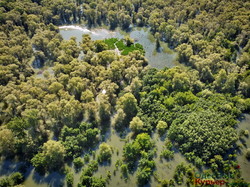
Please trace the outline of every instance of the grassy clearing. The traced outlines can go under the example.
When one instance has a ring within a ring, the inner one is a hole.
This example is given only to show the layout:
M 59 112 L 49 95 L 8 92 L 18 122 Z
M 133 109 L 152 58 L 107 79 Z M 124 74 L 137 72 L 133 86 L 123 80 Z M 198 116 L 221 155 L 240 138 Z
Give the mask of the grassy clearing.
M 104 42 L 108 45 L 108 49 L 115 49 L 115 47 L 114 43 L 115 43 L 119 40 L 116 38 L 108 38 L 110 39 L 105 39 Z
M 137 50 L 141 52 L 143 54 L 145 54 L 145 52 L 142 45 L 138 43 L 133 44 L 129 46 L 127 45 L 126 44 L 123 39 L 119 40 L 116 38 L 108 38 L 110 39 L 105 39 L 104 42 L 108 45 L 108 49 L 115 49 L 115 44 L 119 50 L 120 50 L 122 55 L 127 55 L 131 52 Z

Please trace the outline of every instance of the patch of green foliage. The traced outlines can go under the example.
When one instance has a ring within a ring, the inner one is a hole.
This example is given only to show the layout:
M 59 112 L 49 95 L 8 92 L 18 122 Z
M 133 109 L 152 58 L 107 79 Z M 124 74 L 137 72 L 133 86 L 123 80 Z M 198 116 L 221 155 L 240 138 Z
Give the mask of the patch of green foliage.
M 8 187 L 17 186 L 23 182 L 24 180 L 24 179 L 23 175 L 19 172 L 14 172 L 16 173 L 12 173 L 10 176 L 6 177 L 0 179 L 0 187 Z
M 115 45 L 114 44 L 119 40 L 116 38 L 108 38 L 110 39 L 106 39 L 102 40 L 105 41 L 103 42 L 107 44 L 109 50 L 110 49 L 115 49 Z
M 110 39 L 105 39 L 104 42 L 106 45 L 107 43 L 108 49 L 113 49 L 111 50 L 115 49 L 115 44 L 119 50 L 119 52 L 120 50 L 122 55 L 128 55 L 130 52 L 138 50 L 141 54 L 145 54 L 145 52 L 142 45 L 138 43 L 135 43 L 131 45 L 127 45 L 124 40 L 124 39 L 117 40 L 119 39 L 116 38 L 108 38 Z
M 146 133 L 142 133 L 137 135 L 135 140 L 131 143 L 126 143 L 123 149 L 123 154 L 124 160 L 127 164 L 130 171 L 134 169 L 136 166 L 136 161 L 141 158 L 145 157 L 146 152 L 148 152 L 150 156 L 149 157 L 152 155 L 152 149 L 154 146 L 153 142 L 151 140 L 150 136 Z
M 98 169 L 98 163 L 96 161 L 92 161 L 87 167 L 87 168 L 84 169 L 81 176 L 80 181 L 78 184 L 78 187 L 91 186 L 101 187 L 105 187 L 106 185 L 106 180 L 101 178 L 96 178 L 98 177 L 93 176 L 94 172 L 96 172 Z
M 144 74 L 144 86 L 142 90 L 141 95 L 138 115 L 148 128 L 148 132 L 155 128 L 160 120 L 170 124 L 170 127 L 167 135 L 172 141 L 177 143 L 181 152 L 186 156 L 188 160 L 193 162 L 198 166 L 208 163 L 210 159 L 217 155 L 226 155 L 230 149 L 234 147 L 238 137 L 234 128 L 237 123 L 238 122 L 234 119 L 239 116 L 241 112 L 240 108 L 244 108 L 243 106 L 238 108 L 238 102 L 241 101 L 229 95 L 215 93 L 211 91 L 207 90 L 200 91 L 203 85 L 199 81 L 192 71 L 187 69 L 174 68 L 159 71 L 149 70 L 145 76 Z M 162 156 L 168 158 L 172 157 L 171 151 L 167 150 L 163 150 Z
M 78 129 L 77 127 L 76 129 L 65 126 L 63 128 L 61 134 L 60 139 L 65 148 L 67 156 L 70 158 L 80 156 L 82 153 L 84 148 L 89 148 L 99 141 L 98 140 L 97 135 L 98 135 L 100 131 L 96 128 L 93 128 L 92 124 L 88 123 L 81 123 Z
M 167 139 L 164 147 L 165 149 L 162 151 L 160 156 L 166 159 L 166 160 L 170 160 L 173 159 L 174 155 L 174 151 L 172 150 L 173 144 L 172 146 L 172 142 Z

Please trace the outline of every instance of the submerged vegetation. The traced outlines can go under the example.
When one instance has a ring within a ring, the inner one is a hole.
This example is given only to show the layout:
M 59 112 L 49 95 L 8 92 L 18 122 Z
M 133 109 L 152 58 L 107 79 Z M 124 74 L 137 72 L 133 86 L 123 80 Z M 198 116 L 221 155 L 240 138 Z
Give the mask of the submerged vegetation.
M 242 113 L 250 111 L 250 70 L 249 13 L 250 3 L 246 1 L 203 1 L 181 0 L 171 1 L 127 0 L 117 2 L 109 1 L 56 0 L 52 1 L 44 0 L 1 0 L 0 5 L 0 94 L 0 153 L 2 160 L 15 159 L 27 165 L 32 165 L 40 175 L 56 171 L 65 176 L 67 186 L 107 186 L 117 170 L 121 171 L 123 180 L 128 181 L 130 176 L 135 173 L 137 185 L 142 186 L 152 182 L 153 175 L 161 186 L 191 185 L 194 178 L 194 172 L 200 170 L 215 176 L 226 174 L 230 176 L 230 182 L 241 178 L 241 171 L 236 160 L 238 152 L 243 151 L 243 145 L 238 143 L 243 136 L 248 137 L 248 130 L 237 133 L 238 119 Z M 142 46 L 129 37 L 119 40 L 115 38 L 93 41 L 89 35 L 83 35 L 80 44 L 75 37 L 64 41 L 59 33 L 58 25 L 73 23 L 86 23 L 89 27 L 106 25 L 113 29 L 119 27 L 128 31 L 132 24 L 140 27 L 149 26 L 156 40 L 156 49 L 160 48 L 160 42 L 167 42 L 170 47 L 178 52 L 178 59 L 183 65 L 172 68 L 156 69 L 149 67 Z M 189 163 L 179 163 L 174 169 L 174 176 L 158 177 L 156 160 L 159 156 L 169 162 L 173 159 L 178 150 Z M 19 167 L 18 171 L 0 180 L 0 186 L 13 186 L 23 183 L 26 168 Z M 125 142 L 121 153 L 106 142 L 110 129 L 118 134 Z M 113 163 L 114 154 L 121 155 L 121 159 L 116 161 L 116 170 L 107 172 L 107 176 L 96 176 L 99 167 Z M 34 63 L 40 67 L 49 66 L 53 69 L 52 73 L 45 71 L 42 78 L 36 76 Z M 156 144 L 152 137 L 155 132 L 164 143 L 163 149 L 158 156 Z M 80 181 L 74 181 L 74 170 L 68 168 L 72 162 L 76 171 L 81 172 Z M 249 159 L 249 147 L 244 156 Z M 84 54 L 82 59 L 78 58 L 80 54 Z

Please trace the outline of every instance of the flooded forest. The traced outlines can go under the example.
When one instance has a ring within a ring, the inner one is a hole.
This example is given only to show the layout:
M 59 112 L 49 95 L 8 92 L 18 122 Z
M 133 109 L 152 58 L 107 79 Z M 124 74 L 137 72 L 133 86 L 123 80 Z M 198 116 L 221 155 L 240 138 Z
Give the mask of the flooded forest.
M 250 41 L 250 2 L 246 0 L 220 0 L 124 0 L 118 1 L 104 0 L 0 0 L 0 187 L 130 187 L 234 186 L 243 187 L 250 185 Z

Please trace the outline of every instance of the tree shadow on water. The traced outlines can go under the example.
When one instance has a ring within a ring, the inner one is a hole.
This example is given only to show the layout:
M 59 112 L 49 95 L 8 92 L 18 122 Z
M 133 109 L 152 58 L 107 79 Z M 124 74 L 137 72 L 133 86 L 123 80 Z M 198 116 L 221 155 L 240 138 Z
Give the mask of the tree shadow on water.
M 35 171 L 34 170 L 32 178 L 37 184 L 41 184 L 45 183 L 49 185 L 47 186 L 54 187 L 59 187 L 64 186 L 65 175 L 61 174 L 57 172 L 52 172 L 43 176 L 44 175 L 41 175 Z
M 15 172 L 18 172 L 20 167 L 23 163 L 24 162 L 16 162 L 12 160 L 8 159 L 8 160 L 1 161 L 0 166 L 0 176 L 5 176 L 3 175 L 7 176 Z

